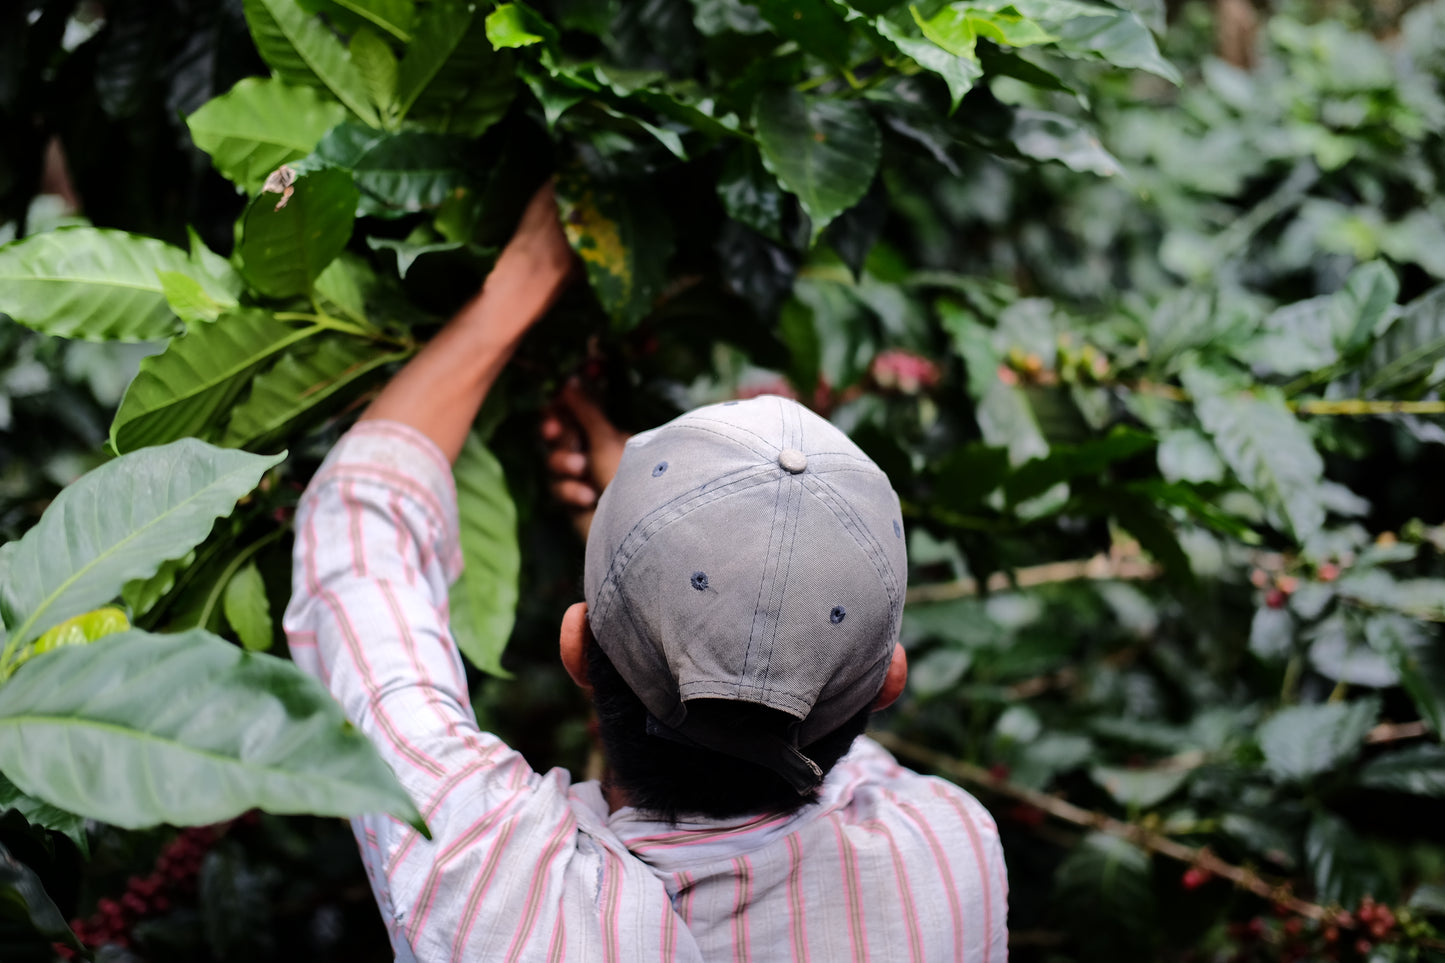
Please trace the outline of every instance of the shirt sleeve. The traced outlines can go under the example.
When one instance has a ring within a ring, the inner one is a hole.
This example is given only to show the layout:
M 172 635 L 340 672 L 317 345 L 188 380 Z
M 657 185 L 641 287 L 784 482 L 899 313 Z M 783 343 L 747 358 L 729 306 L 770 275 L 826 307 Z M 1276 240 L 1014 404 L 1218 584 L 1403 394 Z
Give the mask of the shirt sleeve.
M 455 489 L 449 462 L 428 438 L 400 423 L 371 420 L 358 424 L 333 449 L 302 498 L 297 513 L 292 597 L 284 623 L 295 664 L 325 683 L 351 721 L 369 736 L 427 820 L 431 842 L 392 816 L 368 815 L 352 821 L 362 856 L 398 960 L 457 958 L 477 950 L 474 934 L 529 941 L 536 938 L 538 904 L 558 896 L 546 879 L 559 880 L 576 835 L 576 821 L 567 803 L 568 777 L 560 770 L 543 777 L 496 737 L 477 729 L 459 654 L 448 628 L 448 587 L 461 571 Z

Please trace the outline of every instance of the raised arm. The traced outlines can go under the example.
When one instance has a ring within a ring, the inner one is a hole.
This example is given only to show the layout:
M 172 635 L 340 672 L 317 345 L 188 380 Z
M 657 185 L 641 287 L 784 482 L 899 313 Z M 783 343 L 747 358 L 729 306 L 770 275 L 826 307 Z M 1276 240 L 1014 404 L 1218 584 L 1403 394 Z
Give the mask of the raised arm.
M 361 420 L 386 420 L 411 426 L 430 439 L 451 462 L 456 459 L 481 404 L 525 332 L 548 309 L 568 279 L 574 259 L 558 221 L 551 183 L 538 190 L 480 292 L 399 372 L 364 413 Z

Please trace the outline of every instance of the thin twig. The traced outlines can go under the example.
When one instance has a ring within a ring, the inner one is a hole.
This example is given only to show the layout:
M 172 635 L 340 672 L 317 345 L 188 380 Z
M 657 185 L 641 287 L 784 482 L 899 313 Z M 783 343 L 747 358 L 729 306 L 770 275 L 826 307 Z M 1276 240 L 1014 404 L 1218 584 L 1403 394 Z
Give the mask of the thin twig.
M 1012 573 L 996 572 L 987 579 L 986 586 L 989 592 L 1028 588 L 1049 584 L 1080 580 L 1145 580 L 1158 577 L 1164 570 L 1158 565 L 1138 557 L 1120 557 L 1102 553 L 1088 559 L 1061 561 L 1016 569 Z M 978 581 L 969 577 L 951 582 L 918 586 L 908 589 L 906 600 L 909 604 L 944 601 L 973 596 L 980 593 Z
M 1354 399 L 1335 400 L 1311 400 L 1289 403 L 1291 407 L 1300 414 L 1321 415 L 1445 414 L 1445 401 L 1401 401 Z
M 879 743 L 900 756 L 925 764 L 959 782 L 974 785 L 1033 807 L 1061 821 L 1118 838 L 1150 851 L 1202 869 L 1262 898 L 1283 906 L 1297 915 L 1324 922 L 1331 914 L 1326 908 L 1294 897 L 1287 884 L 1270 882 L 1252 870 L 1224 861 L 1205 848 L 1187 846 L 1155 831 L 1077 806 L 1058 797 L 1023 787 L 996 776 L 984 768 L 907 741 L 887 732 L 872 733 Z
M 1429 727 L 1423 720 L 1405 723 L 1381 723 L 1377 725 L 1368 732 L 1364 740 L 1366 744 L 1380 744 L 1429 736 Z

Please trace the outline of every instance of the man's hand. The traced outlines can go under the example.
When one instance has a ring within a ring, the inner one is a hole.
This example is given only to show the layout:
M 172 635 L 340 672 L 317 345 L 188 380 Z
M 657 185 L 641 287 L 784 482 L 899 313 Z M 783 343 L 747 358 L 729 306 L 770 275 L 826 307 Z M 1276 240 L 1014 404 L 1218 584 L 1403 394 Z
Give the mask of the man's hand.
M 627 440 L 630 436 L 616 428 L 576 381 L 565 386 L 541 422 L 540 432 L 548 453 L 546 461 L 551 493 L 571 515 L 577 531 L 586 540 L 598 498 L 615 475 Z
M 558 219 L 554 188 L 550 180 L 535 193 L 524 212 L 512 237 L 504 248 L 477 297 L 462 311 L 466 324 L 491 323 L 498 328 L 497 332 L 517 338 L 550 307 L 569 279 L 575 265 L 575 259 Z M 508 316 L 501 318 L 490 317 L 483 321 L 483 302 L 489 298 L 505 302 L 509 307 Z
M 572 273 L 573 256 L 559 222 L 552 185 L 548 181 L 531 199 L 513 236 L 504 249 L 478 295 L 394 377 L 363 415 L 363 419 L 384 419 L 408 424 L 429 438 L 454 462 L 481 404 L 527 329 L 547 311 Z

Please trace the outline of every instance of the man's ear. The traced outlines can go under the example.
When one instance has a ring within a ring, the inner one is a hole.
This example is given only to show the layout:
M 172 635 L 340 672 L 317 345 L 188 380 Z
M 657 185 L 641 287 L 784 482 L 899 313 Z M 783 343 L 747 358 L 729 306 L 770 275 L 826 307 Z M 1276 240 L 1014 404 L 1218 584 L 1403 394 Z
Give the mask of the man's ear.
M 906 684 L 908 667 L 906 654 L 902 645 L 895 643 L 891 659 L 882 688 L 872 707 L 872 711 L 880 711 L 891 705 L 902 693 Z
M 569 607 L 564 614 L 561 624 L 559 643 L 560 656 L 564 667 L 576 685 L 589 692 L 591 688 L 587 679 L 586 645 L 594 644 L 587 619 L 587 606 L 585 602 L 578 602 Z

